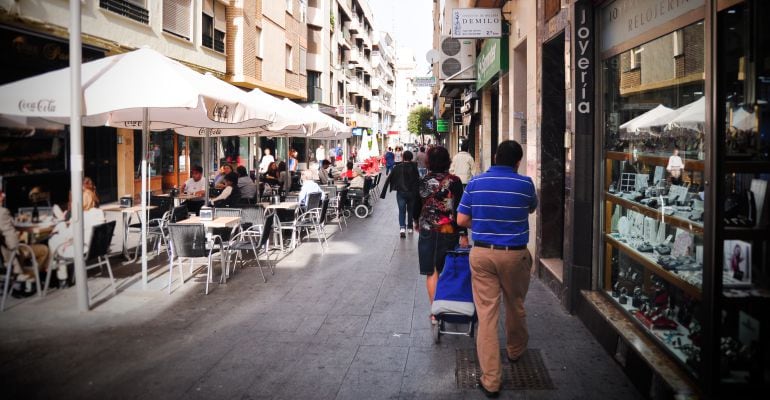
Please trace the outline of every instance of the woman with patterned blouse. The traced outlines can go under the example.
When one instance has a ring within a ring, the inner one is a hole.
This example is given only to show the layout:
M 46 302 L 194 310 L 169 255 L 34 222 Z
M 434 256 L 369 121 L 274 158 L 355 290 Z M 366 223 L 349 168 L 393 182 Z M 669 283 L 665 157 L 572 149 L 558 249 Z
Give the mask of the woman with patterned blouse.
M 435 294 L 439 274 L 443 269 L 446 253 L 451 250 L 455 249 L 458 245 L 467 246 L 466 229 L 456 224 L 457 208 L 463 193 L 462 183 L 459 177 L 448 172 L 451 161 L 448 151 L 443 147 L 433 147 L 428 152 L 428 172 L 419 182 L 419 194 L 415 206 L 415 227 L 419 232 L 418 250 L 420 273 L 426 276 L 426 287 L 431 305 Z M 430 315 L 431 323 L 436 323 L 435 317 Z

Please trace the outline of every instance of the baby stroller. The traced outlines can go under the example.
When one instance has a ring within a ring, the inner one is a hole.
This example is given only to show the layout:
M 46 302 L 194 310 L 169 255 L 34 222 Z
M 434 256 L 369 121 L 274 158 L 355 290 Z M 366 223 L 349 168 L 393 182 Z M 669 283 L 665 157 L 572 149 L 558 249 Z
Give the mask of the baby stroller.
M 366 218 L 371 212 L 373 208 L 370 200 L 371 190 L 373 183 L 373 179 L 368 177 L 365 180 L 363 189 L 353 188 L 349 188 L 347 191 L 347 200 L 348 208 L 344 211 L 346 217 L 350 215 L 351 209 L 355 216 L 361 219 Z
M 432 325 L 434 342 L 438 345 L 442 334 L 455 335 L 474 336 L 475 325 L 478 320 L 473 299 L 471 283 L 471 274 L 469 262 L 469 254 L 470 248 L 458 248 L 454 250 L 447 252 L 444 267 L 439 277 L 431 311 L 437 320 L 436 324 Z M 468 325 L 466 330 L 447 329 L 447 323 L 455 325 Z

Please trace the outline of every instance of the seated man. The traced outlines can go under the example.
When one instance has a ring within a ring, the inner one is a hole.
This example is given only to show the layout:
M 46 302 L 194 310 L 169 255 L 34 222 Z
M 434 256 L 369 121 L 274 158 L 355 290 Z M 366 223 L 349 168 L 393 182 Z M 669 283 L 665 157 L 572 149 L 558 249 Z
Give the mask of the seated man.
M 320 187 L 312 178 L 312 172 L 308 170 L 303 170 L 301 174 L 302 186 L 298 198 L 301 207 L 305 207 L 307 203 L 308 195 L 311 193 L 315 193 L 322 192 Z
M 190 174 L 190 178 L 183 184 L 181 189 L 182 193 L 201 197 L 205 196 L 205 189 L 206 181 L 202 178 L 203 170 L 200 165 L 196 165 L 191 168 Z M 197 214 L 202 206 L 204 205 L 204 201 L 202 200 L 188 200 L 184 203 L 188 208 L 189 212 Z
M 20 243 L 18 233 L 13 224 L 13 217 L 9 211 L 4 207 L 0 206 L 0 248 L 3 264 L 7 263 L 10 259 L 12 253 Z M 47 246 L 42 244 L 32 244 L 30 246 L 38 264 L 38 268 L 42 271 L 47 269 L 49 250 Z M 12 271 L 16 278 L 16 282 L 30 281 L 34 281 L 34 275 L 26 273 L 22 270 L 21 265 L 16 258 L 13 263 Z M 0 205 L 4 201 L 5 194 L 0 190 Z M 23 253 L 21 258 L 26 258 L 31 255 Z
M 318 172 L 319 181 L 323 184 L 325 185 L 329 183 L 330 181 L 330 175 L 329 170 L 330 164 L 331 164 L 329 160 L 323 160 L 321 164 L 321 166 Z

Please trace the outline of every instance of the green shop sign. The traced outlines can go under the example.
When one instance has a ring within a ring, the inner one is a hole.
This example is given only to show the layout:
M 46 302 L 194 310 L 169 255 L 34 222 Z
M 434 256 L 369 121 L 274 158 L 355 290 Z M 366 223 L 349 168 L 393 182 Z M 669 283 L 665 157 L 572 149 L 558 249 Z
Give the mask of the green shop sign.
M 508 70 L 508 42 L 506 37 L 501 38 L 487 38 L 476 60 L 476 69 L 477 73 L 476 88 L 478 91 L 482 88 L 493 78 L 500 72 Z
M 449 121 L 444 119 L 439 119 L 435 122 L 437 122 L 437 126 L 436 131 L 440 133 L 450 132 L 449 131 Z

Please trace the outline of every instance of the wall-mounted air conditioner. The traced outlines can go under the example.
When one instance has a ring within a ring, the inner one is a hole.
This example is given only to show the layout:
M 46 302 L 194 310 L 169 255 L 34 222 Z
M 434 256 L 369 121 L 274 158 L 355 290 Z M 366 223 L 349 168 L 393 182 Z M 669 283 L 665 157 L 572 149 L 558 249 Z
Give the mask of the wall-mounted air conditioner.
M 440 72 L 440 79 L 446 79 L 452 77 L 452 80 L 475 80 L 476 76 L 475 67 L 476 50 L 475 49 L 475 39 L 463 39 L 453 38 L 449 36 L 442 36 L 440 42 L 439 50 L 441 55 L 439 68 Z

